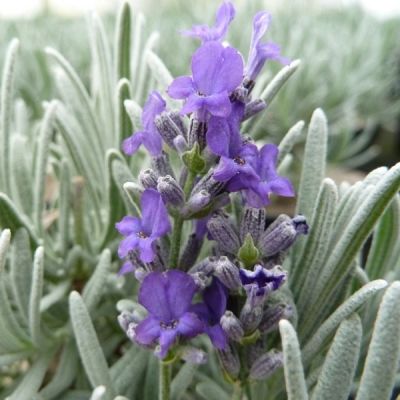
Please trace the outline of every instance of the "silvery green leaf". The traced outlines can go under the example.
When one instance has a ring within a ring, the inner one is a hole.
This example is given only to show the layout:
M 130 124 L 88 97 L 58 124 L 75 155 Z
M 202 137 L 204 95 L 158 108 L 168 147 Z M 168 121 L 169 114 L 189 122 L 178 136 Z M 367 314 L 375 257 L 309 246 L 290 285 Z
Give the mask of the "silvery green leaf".
M 72 325 L 81 360 L 85 369 L 86 374 L 93 387 L 104 384 L 107 388 L 105 399 L 110 399 L 115 395 L 111 379 L 106 360 L 87 309 L 81 297 L 77 291 L 72 291 L 69 297 L 69 303 Z
M 145 378 L 143 384 L 143 400 L 150 400 L 157 399 L 159 395 L 159 375 L 158 371 L 159 365 L 159 361 L 154 355 L 148 358 L 147 369 L 145 374 Z
M 153 51 L 149 50 L 146 54 L 146 59 L 149 67 L 154 77 L 158 83 L 161 88 L 167 88 L 171 83 L 173 79 L 173 76 L 163 62 Z
M 104 399 L 103 395 L 104 396 L 106 392 L 106 387 L 102 385 L 100 386 L 99 386 L 94 389 L 90 398 L 90 400 L 100 400 Z
M 42 238 L 44 233 L 43 220 L 44 199 L 45 185 L 45 180 L 47 172 L 46 168 L 48 159 L 49 147 L 53 132 L 53 126 L 56 109 L 56 102 L 51 102 L 45 111 L 39 135 L 39 141 L 36 157 L 33 200 L 33 212 L 36 229 Z
M 389 207 L 382 216 L 375 228 L 372 242 L 365 268 L 369 276 L 374 279 L 376 278 L 383 277 L 387 271 L 391 270 L 398 260 L 399 256 L 398 236 L 400 232 L 400 200 L 399 195 L 396 195 Z
M 62 256 L 66 256 L 66 254 L 69 248 L 70 232 L 70 213 L 71 191 L 71 179 L 69 167 L 67 160 L 62 160 L 61 165 L 60 187 L 59 202 L 59 216 L 58 220 L 59 236 L 59 249 Z
M 19 46 L 19 39 L 13 39 L 8 47 L 4 63 L 1 85 L 0 102 L 0 167 L 0 186 L 6 193 L 10 193 L 10 147 L 11 121 L 13 98 L 13 85 L 17 53 Z
M 281 164 L 286 155 L 290 153 L 295 145 L 301 140 L 303 135 L 304 121 L 298 121 L 294 126 L 290 128 L 279 144 L 278 149 L 279 147 L 278 164 Z
M 13 352 L 15 353 L 1 354 L 0 357 L 0 367 L 4 367 L 12 364 L 21 360 L 25 360 L 31 356 L 32 354 L 32 350 L 23 350 L 25 351 Z
M 50 359 L 49 354 L 47 354 L 39 357 L 33 364 L 26 373 L 16 389 L 13 392 L 6 400 L 31 400 L 37 393 L 43 381 L 43 379 L 48 368 Z
M 307 310 L 303 306 L 311 299 L 314 286 L 323 267 L 329 245 L 335 217 L 338 197 L 337 188 L 335 183 L 331 179 L 327 178 L 322 183 L 317 199 L 316 204 L 312 218 L 310 222 L 311 229 L 303 250 L 296 257 L 293 261 L 294 262 L 293 271 L 289 276 L 292 289 L 297 298 L 297 302 L 299 310 Z
M 400 282 L 396 281 L 387 289 L 382 299 L 377 316 L 362 375 L 356 400 L 361 400 L 390 399 L 398 366 L 398 362 L 400 355 Z
M 149 357 L 155 357 L 147 349 L 143 349 L 133 345 L 110 369 L 110 374 L 116 390 L 119 393 L 126 393 L 128 387 L 133 388 L 136 394 L 140 388 L 147 366 Z
M 140 59 L 142 55 L 141 52 L 142 38 L 144 23 L 144 15 L 139 12 L 134 20 L 134 27 L 135 25 L 134 34 L 132 51 L 131 72 L 131 82 L 138 82 L 139 78 L 139 65 Z
M 117 83 L 116 94 L 116 125 L 115 132 L 117 136 L 117 142 L 122 143 L 124 139 L 128 137 L 132 134 L 133 130 L 132 123 L 129 116 L 126 111 L 124 104 L 127 99 L 130 99 L 132 95 L 132 89 L 130 84 L 127 79 L 122 79 Z
M 344 319 L 349 317 L 354 312 L 376 293 L 387 286 L 387 282 L 383 280 L 375 280 L 364 286 L 351 296 L 321 324 L 313 336 L 308 340 L 303 348 L 303 361 L 306 366 L 310 363 L 315 356 L 321 350 L 328 339 L 333 333 L 337 327 Z
M 49 286 L 51 289 L 48 294 L 44 295 L 41 299 L 40 304 L 40 312 L 43 313 L 56 303 L 65 299 L 66 295 L 69 291 L 71 282 L 69 281 L 63 281 L 55 285 L 51 285 Z
M 196 385 L 196 392 L 200 397 L 201 399 L 208 400 L 229 400 L 230 396 L 216 383 L 210 380 L 206 382 L 202 382 Z
M 196 371 L 198 367 L 197 365 L 192 363 L 186 362 L 180 369 L 173 379 L 171 383 L 171 398 L 174 399 L 179 400 L 183 395 L 186 391 L 192 382 Z
M 307 390 L 302 362 L 300 349 L 296 332 L 288 320 L 281 320 L 279 323 L 279 327 L 281 336 L 284 361 L 284 369 L 287 395 L 289 400 L 307 400 L 308 398 Z
M 92 313 L 97 306 L 103 294 L 107 276 L 110 272 L 111 266 L 111 253 L 108 249 L 104 249 L 100 257 L 99 262 L 96 267 L 94 272 L 89 280 L 85 286 L 82 295 L 83 299 L 89 312 Z
M 25 215 L 19 212 L 13 203 L 6 194 L 0 192 L 0 227 L 10 229 L 14 233 L 20 228 L 25 228 L 29 235 L 32 243 L 35 247 L 38 243 L 38 240 L 28 219 Z
M 327 123 L 325 115 L 320 108 L 314 111 L 311 119 L 307 135 L 304 154 L 304 160 L 302 168 L 297 204 L 296 212 L 306 216 L 310 220 L 312 216 L 315 206 L 319 188 L 325 176 L 326 158 L 327 150 L 328 132 Z
M 132 124 L 134 131 L 140 130 L 142 125 L 141 123 L 142 109 L 139 104 L 135 103 L 137 102 L 133 100 L 125 100 L 124 102 L 124 106 L 127 113 L 132 123 Z
M 27 320 L 28 316 L 29 302 L 29 294 L 31 285 L 32 269 L 32 255 L 28 233 L 24 228 L 20 228 L 14 233 L 10 263 L 10 272 L 13 295 L 15 301 L 22 316 Z
M 354 314 L 341 323 L 334 338 L 333 342 L 326 357 L 316 386 L 313 392 L 311 400 L 345 400 L 349 397 L 351 386 L 359 355 L 362 333 L 361 321 L 358 315 Z
M 114 52 L 114 58 L 116 65 L 115 69 L 117 83 L 120 79 L 125 78 L 129 81 L 130 77 L 130 63 L 131 55 L 130 51 L 131 47 L 131 32 L 132 12 L 130 3 L 128 1 L 124 1 L 120 7 L 117 18 L 115 31 Z
M 60 394 L 71 385 L 75 378 L 78 370 L 78 363 L 79 359 L 75 343 L 71 339 L 64 347 L 58 364 L 57 369 L 51 381 L 40 391 L 40 395 L 44 398 L 48 400 L 57 399 Z
M 43 292 L 44 263 L 44 251 L 43 247 L 39 247 L 35 252 L 34 256 L 32 276 L 32 281 L 30 293 L 29 304 L 29 330 L 31 338 L 34 344 L 39 348 L 41 344 L 41 322 L 40 303 Z

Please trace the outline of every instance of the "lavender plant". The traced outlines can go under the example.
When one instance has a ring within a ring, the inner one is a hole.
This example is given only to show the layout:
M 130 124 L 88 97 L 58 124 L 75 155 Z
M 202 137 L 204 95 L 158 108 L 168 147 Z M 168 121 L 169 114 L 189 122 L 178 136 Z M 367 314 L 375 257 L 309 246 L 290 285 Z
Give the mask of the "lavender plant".
M 44 118 L 38 123 L 29 118 L 25 104 L 18 100 L 14 110 L 13 84 L 19 41 L 11 42 L 4 67 L 0 100 L 1 171 L 0 178 L 0 334 L 1 396 L 10 399 L 119 399 L 230 399 L 346 399 L 351 394 L 358 399 L 389 399 L 395 385 L 400 348 L 400 300 L 398 255 L 400 166 L 376 169 L 356 185 L 336 184 L 325 176 L 328 133 L 324 112 L 315 110 L 306 133 L 302 124 L 296 124 L 278 145 L 257 143 L 246 135 L 246 122 L 264 110 L 300 64 L 282 57 L 277 46 L 263 42 L 270 16 L 262 11 L 255 16 L 246 64 L 238 51 L 222 41 L 234 14 L 234 7 L 227 1 L 219 7 L 214 27 L 195 27 L 184 33 L 202 41 L 192 57 L 192 75 L 174 79 L 154 51 L 158 34 L 153 34 L 143 46 L 141 16 L 135 17 L 135 40 L 131 43 L 132 14 L 127 2 L 119 13 L 113 51 L 109 47 L 101 21 L 95 16 L 91 22 L 92 84 L 88 91 L 70 64 L 53 48 L 45 51 L 56 66 L 53 74 L 61 98 L 44 103 Z M 267 86 L 268 104 L 252 97 L 263 64 L 271 59 L 287 64 Z M 297 197 L 296 216 L 281 215 L 267 223 L 271 194 Z M 292 146 L 305 136 L 304 158 L 299 186 L 296 191 L 285 175 L 291 171 Z M 368 250 L 363 246 L 372 232 L 372 242 Z M 142 110 L 141 105 L 148 88 L 150 92 Z

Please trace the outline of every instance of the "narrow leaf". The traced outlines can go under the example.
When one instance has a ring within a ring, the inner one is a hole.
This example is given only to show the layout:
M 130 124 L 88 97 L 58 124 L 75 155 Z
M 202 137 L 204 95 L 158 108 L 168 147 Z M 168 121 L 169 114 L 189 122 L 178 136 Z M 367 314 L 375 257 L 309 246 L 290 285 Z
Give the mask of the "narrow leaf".
M 130 4 L 128 1 L 124 1 L 119 10 L 117 18 L 116 27 L 115 41 L 114 45 L 116 65 L 116 82 L 123 78 L 130 79 L 130 65 L 131 33 L 131 27 L 132 13 Z
M 172 381 L 171 386 L 171 398 L 178 400 L 182 397 L 192 382 L 196 371 L 198 366 L 192 363 L 186 362 L 180 369 Z
M 279 147 L 278 164 L 279 166 L 287 155 L 290 153 L 295 145 L 300 141 L 303 135 L 304 121 L 298 121 L 294 126 L 290 128 L 279 144 L 278 149 Z

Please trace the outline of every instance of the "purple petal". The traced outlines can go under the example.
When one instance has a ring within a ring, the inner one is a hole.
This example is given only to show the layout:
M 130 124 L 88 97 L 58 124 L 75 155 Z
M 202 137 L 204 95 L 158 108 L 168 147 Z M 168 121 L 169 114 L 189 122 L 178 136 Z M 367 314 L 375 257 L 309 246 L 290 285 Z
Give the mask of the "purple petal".
M 192 78 L 189 76 L 182 76 L 175 79 L 168 88 L 167 92 L 170 97 L 176 99 L 185 99 L 196 91 Z
M 219 321 L 222 316 L 226 310 L 227 300 L 227 290 L 217 278 L 214 278 L 211 285 L 206 288 L 203 293 L 203 298 L 205 303 L 210 311 L 214 321 Z
M 125 216 L 121 221 L 115 224 L 115 226 L 119 233 L 124 236 L 131 235 L 129 234 L 140 232 L 141 228 L 141 223 L 140 219 L 135 217 L 129 216 Z
M 139 323 L 135 329 L 135 340 L 139 343 L 143 345 L 150 345 L 159 337 L 161 332 L 160 323 L 156 318 L 151 317 L 147 317 Z
M 153 209 L 154 215 L 152 231 L 151 237 L 158 238 L 166 234 L 171 231 L 171 225 L 170 223 L 167 209 L 160 195 L 157 207 L 154 211 Z
M 225 118 L 212 117 L 209 121 L 206 136 L 206 140 L 209 147 L 214 154 L 222 156 L 229 157 L 230 130 L 227 122 Z
M 265 11 L 260 11 L 254 16 L 253 21 L 253 29 L 251 38 L 250 51 L 251 52 L 258 44 L 261 40 L 263 36 L 266 32 L 272 19 L 271 15 L 267 12 Z
M 146 136 L 146 132 L 144 131 L 140 131 L 136 132 L 132 135 L 124 140 L 122 144 L 122 150 L 123 150 L 125 154 L 130 155 L 134 154 L 138 149 L 143 142 L 144 137 Z
M 204 95 L 208 96 L 226 91 L 229 92 L 234 90 L 241 83 L 243 76 L 243 60 L 240 54 L 234 49 L 230 47 L 225 48 L 219 42 L 207 42 L 198 49 L 194 54 L 192 58 L 192 69 L 193 79 L 199 92 Z
M 166 274 L 167 278 L 166 293 L 166 301 L 168 302 L 171 313 L 173 318 L 178 319 L 190 308 L 193 297 L 197 289 L 196 285 L 192 277 L 184 272 L 176 270 L 169 270 Z
M 228 344 L 228 341 L 226 335 L 221 326 L 221 325 L 217 324 L 207 329 L 207 333 L 210 338 L 211 341 L 214 346 L 215 347 L 222 350 L 226 348 Z
M 232 108 L 231 102 L 227 91 L 209 96 L 204 98 L 203 103 L 205 109 L 211 114 L 217 117 L 221 117 L 225 118 L 229 116 L 231 112 Z
M 155 238 L 165 235 L 171 228 L 167 210 L 163 202 L 160 194 L 156 190 L 152 189 L 146 189 L 143 193 L 141 197 L 142 225 L 144 231 L 146 235 Z
M 142 118 L 142 124 L 145 129 L 150 131 L 154 129 L 154 118 L 165 110 L 166 106 L 166 102 L 157 91 L 152 91 L 149 95 L 143 109 Z
M 223 182 L 227 181 L 233 177 L 237 174 L 239 169 L 237 164 L 231 159 L 226 157 L 221 157 L 221 158 L 213 175 L 214 179 L 218 181 Z
M 172 316 L 167 299 L 166 289 L 167 279 L 163 273 L 157 272 L 150 272 L 144 279 L 140 288 L 138 297 L 139 303 L 145 307 L 152 316 L 156 317 L 159 321 L 169 322 L 172 320 Z
M 119 276 L 124 275 L 128 273 L 134 272 L 135 270 L 135 268 L 132 262 L 128 261 L 123 264 L 118 273 Z
M 180 112 L 181 115 L 184 115 L 189 114 L 198 110 L 202 108 L 204 104 L 204 97 L 199 96 L 199 95 L 195 93 L 190 96 L 187 99 L 183 107 Z
M 273 144 L 266 144 L 260 149 L 259 156 L 259 168 L 258 172 L 259 172 L 261 178 L 268 180 L 273 179 L 277 176 L 276 167 L 277 160 L 279 151 L 277 146 Z
M 286 197 L 291 197 L 295 195 L 295 192 L 293 187 L 291 183 L 288 178 L 282 177 L 277 177 L 277 178 L 269 183 L 270 188 L 271 192 L 272 192 L 278 195 Z
M 144 146 L 149 152 L 153 157 L 160 155 L 162 152 L 162 139 L 155 127 L 153 130 L 146 131 L 144 137 L 143 135 L 142 143 Z
M 166 356 L 169 350 L 169 349 L 174 343 L 178 335 L 178 331 L 175 329 L 170 329 L 166 330 L 162 329 L 159 341 L 160 346 L 160 350 L 156 355 L 162 359 Z
M 153 248 L 153 244 L 155 239 L 150 237 L 151 238 L 143 238 L 145 239 L 140 238 L 139 241 L 138 245 L 140 252 L 140 260 L 145 263 L 149 263 L 153 261 L 155 257 L 155 252 Z
M 177 328 L 180 334 L 186 337 L 191 338 L 203 332 L 204 330 L 204 323 L 200 320 L 196 314 L 190 312 L 186 312 L 179 320 L 179 323 Z
M 120 258 L 124 258 L 128 255 L 129 251 L 133 250 L 138 247 L 139 239 L 135 233 L 128 236 L 120 242 L 118 250 L 118 255 Z

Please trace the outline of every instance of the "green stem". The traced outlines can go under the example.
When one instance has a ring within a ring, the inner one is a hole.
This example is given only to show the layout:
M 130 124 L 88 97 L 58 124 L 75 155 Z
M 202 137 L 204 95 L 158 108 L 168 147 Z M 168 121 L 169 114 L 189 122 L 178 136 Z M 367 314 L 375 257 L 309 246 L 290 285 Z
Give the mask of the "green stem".
M 159 376 L 159 400 L 170 400 L 170 394 L 171 372 L 171 364 L 160 361 Z
M 182 233 L 183 224 L 184 220 L 182 216 L 178 214 L 174 219 L 174 223 L 171 240 L 170 254 L 169 263 L 169 268 L 177 268 L 179 259 L 181 239 Z M 189 171 L 183 190 L 185 195 L 185 199 L 187 199 L 192 189 L 193 185 L 196 175 L 195 173 Z
M 234 387 L 234 391 L 232 395 L 232 400 L 242 400 L 242 393 L 243 395 L 242 387 L 239 382 Z

